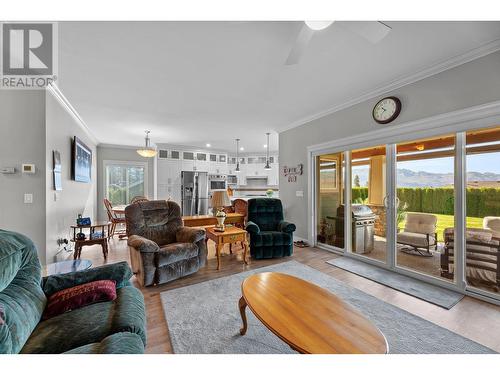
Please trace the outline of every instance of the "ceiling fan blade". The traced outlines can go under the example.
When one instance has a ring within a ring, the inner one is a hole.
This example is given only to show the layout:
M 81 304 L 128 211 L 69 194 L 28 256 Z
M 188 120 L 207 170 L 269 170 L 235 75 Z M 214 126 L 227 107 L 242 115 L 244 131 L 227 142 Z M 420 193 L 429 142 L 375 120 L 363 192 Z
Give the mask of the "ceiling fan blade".
M 308 45 L 315 31 L 312 30 L 304 24 L 303 25 L 299 33 L 293 46 L 292 47 L 285 63 L 285 65 L 292 65 L 297 64 L 300 60 Z
M 362 37 L 372 43 L 375 44 L 379 42 L 388 35 L 392 28 L 382 22 L 378 21 L 354 21 L 350 22 L 338 22 L 338 24 L 352 32 Z

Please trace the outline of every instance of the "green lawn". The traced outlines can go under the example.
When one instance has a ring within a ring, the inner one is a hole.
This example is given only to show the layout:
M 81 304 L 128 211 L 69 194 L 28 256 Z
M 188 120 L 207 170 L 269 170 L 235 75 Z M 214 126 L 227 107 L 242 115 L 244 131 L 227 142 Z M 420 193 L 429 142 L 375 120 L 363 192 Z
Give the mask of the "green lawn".
M 438 217 L 437 224 L 438 241 L 442 242 L 444 241 L 443 236 L 444 229 L 454 227 L 454 215 L 449 215 L 433 214 Z M 482 228 L 483 218 L 467 217 L 466 221 L 468 228 Z M 400 228 L 404 228 L 404 222 L 399 225 Z

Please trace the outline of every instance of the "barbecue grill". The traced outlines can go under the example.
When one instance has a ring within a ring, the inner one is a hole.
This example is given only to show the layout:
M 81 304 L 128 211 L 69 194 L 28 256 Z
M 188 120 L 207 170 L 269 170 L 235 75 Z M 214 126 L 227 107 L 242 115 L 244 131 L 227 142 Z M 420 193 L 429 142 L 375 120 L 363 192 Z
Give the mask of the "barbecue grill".
M 367 205 L 357 204 L 351 204 L 352 220 L 352 250 L 359 254 L 370 253 L 374 247 L 374 224 L 377 217 Z M 344 227 L 343 222 L 345 206 L 341 204 L 337 210 L 336 231 L 337 233 L 341 233 Z

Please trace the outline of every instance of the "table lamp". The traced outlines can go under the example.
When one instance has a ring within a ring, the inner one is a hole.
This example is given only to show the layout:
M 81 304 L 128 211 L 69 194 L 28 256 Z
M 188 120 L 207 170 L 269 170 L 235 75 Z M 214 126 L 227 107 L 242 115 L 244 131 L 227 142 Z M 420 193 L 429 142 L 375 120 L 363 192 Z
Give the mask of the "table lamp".
M 212 193 L 211 203 L 213 208 L 215 211 L 215 216 L 218 223 L 215 227 L 215 231 L 224 232 L 225 230 L 224 222 L 226 217 L 226 214 L 223 209 L 226 207 L 232 205 L 226 190 L 217 190 Z

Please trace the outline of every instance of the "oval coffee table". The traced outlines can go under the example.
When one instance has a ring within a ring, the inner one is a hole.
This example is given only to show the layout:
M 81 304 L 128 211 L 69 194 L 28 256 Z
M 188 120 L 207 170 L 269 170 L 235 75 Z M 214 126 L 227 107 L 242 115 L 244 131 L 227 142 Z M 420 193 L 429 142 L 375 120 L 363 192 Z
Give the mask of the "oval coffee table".
M 242 296 L 238 302 L 243 324 L 239 334 L 244 335 L 247 330 L 247 324 L 245 309 L 247 305 L 258 319 L 272 332 L 285 342 L 293 349 L 301 353 L 320 354 L 384 354 L 388 352 L 388 345 L 386 339 L 379 329 L 358 311 L 330 292 L 316 285 L 290 275 L 272 272 L 265 272 L 250 276 L 242 282 Z

